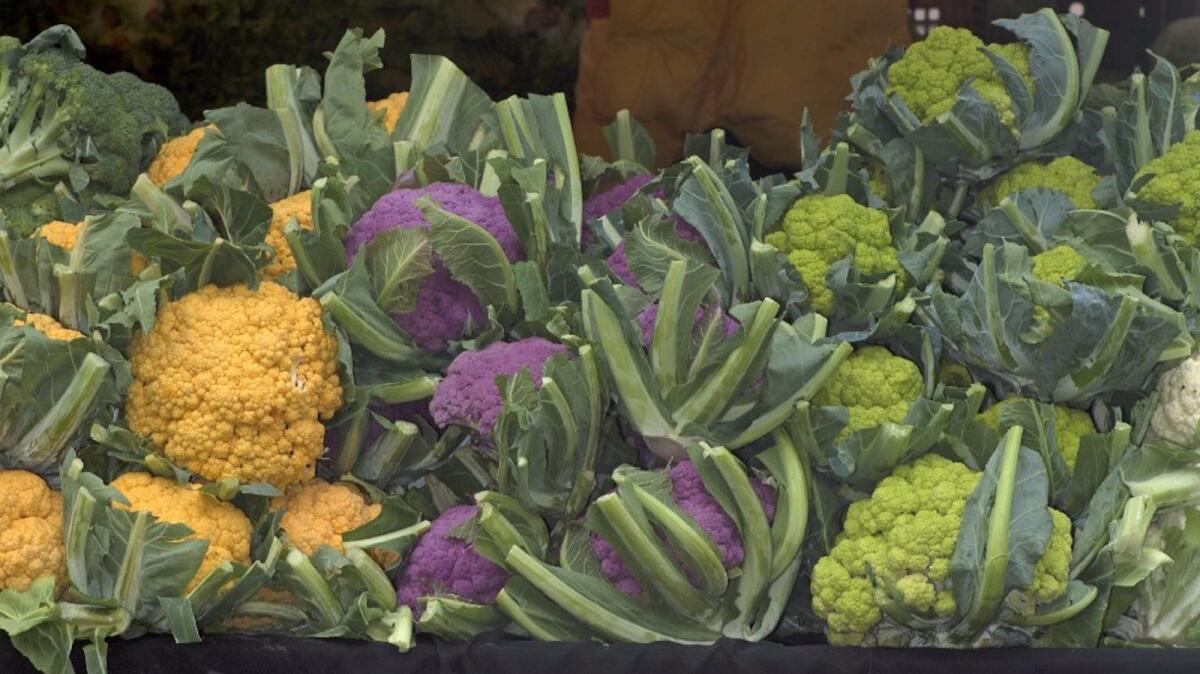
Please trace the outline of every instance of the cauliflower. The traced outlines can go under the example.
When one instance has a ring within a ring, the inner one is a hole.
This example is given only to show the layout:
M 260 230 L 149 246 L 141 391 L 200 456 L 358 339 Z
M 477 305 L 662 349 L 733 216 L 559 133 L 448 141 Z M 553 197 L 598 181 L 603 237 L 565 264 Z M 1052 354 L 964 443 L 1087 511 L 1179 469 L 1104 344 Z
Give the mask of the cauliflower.
M 367 107 L 370 111 L 382 114 L 381 121 L 384 127 L 389 134 L 393 132 L 406 104 L 409 94 L 408 92 L 395 92 L 380 100 L 367 102 Z
M 211 125 L 196 128 L 184 135 L 169 140 L 163 144 L 147 170 L 148 176 L 153 183 L 160 186 L 181 174 L 189 164 L 197 148 L 207 131 L 216 129 Z
M 1087 164 L 1071 156 L 1063 156 L 1045 164 L 1030 162 L 1022 164 L 1003 174 L 982 191 L 980 197 L 984 203 L 994 205 L 1022 190 L 1038 187 L 1056 190 L 1066 195 L 1077 209 L 1092 209 L 1097 206 L 1092 194 L 1100 179 L 1093 168 Z
M 381 197 L 352 227 L 346 238 L 348 262 L 352 262 L 359 249 L 371 241 L 380 232 L 395 228 L 428 228 L 429 224 L 414 203 L 423 196 L 430 196 L 449 212 L 469 220 L 485 229 L 496 238 L 509 260 L 515 262 L 523 258 L 519 239 L 505 217 L 498 198 L 485 196 L 467 186 L 455 183 L 434 183 L 418 189 L 398 189 Z M 398 325 L 408 333 L 421 348 L 432 351 L 443 351 L 450 342 L 460 338 L 467 328 L 481 324 L 487 315 L 471 289 L 454 279 L 439 258 L 434 256 L 433 271 L 424 281 L 418 293 L 415 311 L 393 317 Z
M 294 257 L 284 235 L 284 227 L 292 217 L 296 218 L 298 226 L 303 229 L 313 229 L 311 206 L 312 194 L 311 190 L 305 190 L 270 204 L 272 217 L 266 237 L 266 242 L 275 250 L 275 260 L 262 270 L 266 278 L 274 278 L 294 270 L 296 265 Z
M 126 403 L 127 420 L 134 431 L 151 438 L 171 460 L 210 481 L 235 478 L 245 483 L 266 482 L 282 488 L 311 479 L 323 449 L 324 427 L 319 419 L 330 419 L 342 404 L 342 391 L 337 370 L 337 341 L 323 328 L 321 307 L 315 299 L 298 297 L 276 283 L 264 282 L 256 292 L 243 285 L 222 288 L 207 286 L 163 307 L 153 330 L 136 336 L 129 355 L 134 379 Z
M 1070 471 L 1074 470 L 1082 437 L 1097 431 L 1090 416 L 1084 411 L 1059 405 L 1053 405 L 1055 417 L 1054 421 L 1055 435 L 1058 447 Z M 1000 413 L 1006 407 L 1025 399 L 1018 396 L 1013 396 L 1000 401 L 976 417 L 978 421 L 999 432 L 1006 430 L 1000 426 Z
M 1067 245 L 1059 245 L 1032 256 L 1033 267 L 1032 272 L 1034 277 L 1046 283 L 1060 285 L 1064 282 L 1075 280 L 1086 264 L 1086 260 L 1075 250 Z
M 967 82 L 984 99 L 995 107 L 1002 123 L 1012 128 L 1016 121 L 1010 97 L 992 63 L 980 50 L 985 44 L 967 29 L 941 26 L 933 28 L 925 39 L 910 46 L 899 60 L 889 66 L 887 76 L 891 86 L 921 122 L 929 122 L 953 108 L 960 90 Z M 1033 83 L 1029 68 L 1027 50 L 1021 43 L 999 45 L 990 43 L 986 48 L 1003 57 L 1013 65 L 1032 92 Z
M 849 423 L 841 433 L 847 434 L 888 423 L 902 423 L 912 402 L 921 396 L 924 389 L 923 376 L 914 362 L 890 353 L 886 348 L 879 346 L 865 346 L 859 348 L 845 360 L 813 400 L 814 406 L 844 406 L 849 412 Z
M 658 304 L 649 304 L 635 316 L 635 321 L 641 332 L 643 345 L 650 348 L 658 315 Z M 722 337 L 727 337 L 735 333 L 739 327 L 737 321 L 722 312 L 723 316 L 722 327 Z M 699 330 L 707 323 L 711 310 L 702 307 L 696 311 L 693 321 L 693 330 Z
M 508 572 L 477 552 L 470 543 L 455 532 L 477 513 L 479 507 L 460 505 L 449 508 L 441 514 L 411 550 L 397 578 L 396 588 L 398 604 L 409 606 L 418 618 L 423 611 L 422 598 L 447 595 L 483 604 L 491 604 L 508 579 Z
M 244 513 L 231 503 L 223 502 L 200 491 L 199 485 L 183 485 L 171 479 L 138 472 L 122 474 L 112 482 L 111 486 L 122 493 L 129 502 L 128 506 L 114 502 L 117 508 L 145 512 L 164 522 L 182 524 L 191 529 L 195 536 L 209 543 L 200 567 L 188 586 L 188 591 L 196 587 L 206 576 L 223 563 L 230 562 L 245 565 L 250 564 L 250 546 L 254 527 Z
M 843 529 L 830 553 L 813 567 L 811 586 L 814 611 L 827 623 L 830 642 L 836 645 L 856 645 L 868 640 L 869 633 L 885 619 L 878 602 L 885 591 L 883 583 L 887 583 L 907 610 L 932 619 L 953 616 L 957 608 L 950 585 L 950 560 L 953 555 L 967 500 L 982 476 L 963 464 L 929 453 L 894 470 L 892 474 L 880 481 L 869 498 L 850 504 Z M 1025 592 L 1037 602 L 1050 602 L 1065 593 L 1070 560 L 1071 524 L 1066 515 L 1050 509 L 1053 526 L 1050 542 L 1035 568 L 1034 579 Z
M 535 386 L 540 388 L 544 363 L 553 355 L 567 352 L 567 348 L 539 337 L 532 337 L 514 342 L 496 342 L 478 351 L 469 351 L 459 354 L 450 365 L 445 377 L 438 387 L 429 405 L 430 412 L 436 424 L 443 428 L 452 424 L 467 426 L 484 436 L 488 436 L 497 420 L 502 407 L 501 395 L 496 383 L 497 376 L 514 375 L 528 368 Z
M 739 532 L 733 521 L 715 498 L 706 489 L 698 471 L 692 461 L 684 459 L 675 463 L 667 469 L 672 489 L 672 496 L 677 507 L 692 518 L 716 546 L 726 569 L 731 569 L 743 564 L 744 550 Z M 628 595 L 635 596 L 641 594 L 641 585 L 621 559 L 615 549 L 603 538 L 593 532 L 589 538 L 589 544 L 599 563 L 601 572 L 618 589 Z M 776 491 L 754 476 L 751 482 L 769 520 L 773 520 L 777 501 Z
M 1149 435 L 1153 438 L 1163 439 L 1184 446 L 1192 446 L 1198 423 L 1200 423 L 1200 353 L 1197 353 L 1161 375 L 1157 384 L 1159 400 L 1150 421 Z
M 79 237 L 82 227 L 82 223 L 72 223 L 59 220 L 55 220 L 43 225 L 38 231 L 38 235 L 52 245 L 69 252 L 73 250 Z M 131 275 L 137 276 L 149 266 L 149 261 L 140 251 L 131 251 L 130 264 Z
M 822 314 L 832 314 L 835 308 L 834 294 L 826 284 L 826 275 L 833 264 L 852 253 L 857 270 L 867 275 L 897 274 L 897 287 L 902 286 L 903 278 L 896 250 L 893 245 L 888 219 L 884 212 L 860 205 L 847 195 L 829 196 L 814 194 L 799 199 L 786 214 L 780 230 L 767 235 L 766 242 L 782 251 L 800 274 L 809 290 L 813 307 Z
M 1200 130 L 1193 130 L 1161 156 L 1145 164 L 1134 179 L 1135 184 L 1140 177 L 1153 175 L 1137 192 L 1137 197 L 1147 201 L 1165 205 L 1179 206 L 1179 213 L 1169 222 L 1176 232 L 1191 246 L 1200 245 Z
M 60 494 L 54 491 L 37 475 L 22 470 L 0 470 L 0 590 L 26 591 L 35 580 L 46 577 L 55 577 L 60 591 L 66 587 L 66 565 L 63 538 L 63 502 Z
M 342 534 L 361 527 L 378 517 L 382 509 L 379 504 L 369 504 L 355 487 L 345 482 L 330 483 L 319 479 L 314 480 L 288 490 L 286 494 L 273 500 L 272 508 L 286 510 L 279 524 L 287 534 L 289 543 L 308 556 L 312 556 L 321 546 L 328 546 L 343 553 Z
M 40 332 L 50 339 L 60 341 L 68 341 L 85 338 L 83 334 L 77 331 L 63 326 L 55 319 L 49 315 L 33 313 L 27 313 L 24 318 L 15 319 L 13 325 L 17 327 L 29 325 Z

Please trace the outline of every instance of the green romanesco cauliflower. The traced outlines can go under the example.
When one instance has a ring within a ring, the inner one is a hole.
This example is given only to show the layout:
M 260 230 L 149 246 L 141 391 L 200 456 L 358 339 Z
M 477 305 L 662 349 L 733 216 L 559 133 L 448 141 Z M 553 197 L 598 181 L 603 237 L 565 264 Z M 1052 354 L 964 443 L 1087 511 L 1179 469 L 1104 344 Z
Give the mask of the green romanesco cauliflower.
M 1086 261 L 1076 250 L 1066 245 L 1059 245 L 1032 256 L 1033 267 L 1032 272 L 1035 278 L 1044 282 L 1058 285 L 1066 281 L 1074 281 L 1086 265 Z
M 813 400 L 815 406 L 845 406 L 849 413 L 849 424 L 842 430 L 843 435 L 889 423 L 902 423 L 910 406 L 923 392 L 924 384 L 922 375 L 916 364 L 907 359 L 894 355 L 882 346 L 866 346 L 858 349 L 846 359 Z
M 902 57 L 888 68 L 887 78 L 893 89 L 922 122 L 929 122 L 952 109 L 961 88 L 968 82 L 980 96 L 995 107 L 1002 123 L 1012 128 L 1016 121 L 1011 99 L 992 63 L 980 50 L 985 44 L 967 29 L 940 26 L 932 30 L 925 39 L 910 46 Z M 1013 65 L 1031 92 L 1033 88 L 1026 47 L 1019 43 L 1006 44 L 990 44 L 985 47 L 1004 58 Z
M 1056 190 L 1065 194 L 1077 209 L 1092 209 L 1097 206 L 1092 193 L 1101 179 L 1091 166 L 1073 157 L 1063 156 L 1045 164 L 1034 162 L 1024 163 L 1001 175 L 980 193 L 980 201 L 992 207 L 1005 198 L 1023 190 L 1038 187 Z
M 1074 470 L 1082 437 L 1097 432 L 1090 416 L 1084 411 L 1053 404 L 1055 417 L 1054 424 L 1057 445 L 1069 469 Z M 998 432 L 1008 430 L 1000 426 L 1000 414 L 1005 407 L 1023 401 L 1022 397 L 1014 396 L 1005 399 L 992 406 L 986 411 L 978 415 L 977 420 Z
M 834 295 L 826 283 L 826 275 L 833 264 L 853 252 L 855 265 L 860 273 L 867 275 L 897 273 L 897 287 L 901 288 L 903 279 L 886 214 L 881 211 L 862 206 L 846 195 L 829 196 L 814 194 L 799 199 L 786 214 L 780 230 L 767 235 L 766 242 L 782 251 L 797 270 L 808 287 L 813 307 L 822 314 L 831 314 L 834 309 Z
M 1140 199 L 1164 205 L 1177 205 L 1180 211 L 1169 222 L 1177 233 L 1191 246 L 1200 245 L 1200 129 L 1188 133 L 1183 140 L 1171 147 L 1166 154 L 1145 164 L 1134 179 L 1147 175 L 1152 175 L 1149 181 L 1139 188 L 1137 195 Z
M 811 583 L 814 611 L 826 622 L 829 641 L 836 645 L 856 645 L 875 642 L 870 633 L 885 620 L 879 603 L 890 595 L 900 601 L 908 611 L 933 620 L 954 616 L 957 609 L 950 583 L 950 566 L 966 504 L 982 475 L 963 464 L 930 453 L 898 468 L 878 483 L 870 497 L 849 506 L 842 531 L 833 549 L 814 566 Z M 1068 517 L 1051 509 L 1053 532 L 1045 553 L 1035 568 L 1035 577 L 1024 593 L 1041 604 L 1058 598 L 1065 592 L 1070 559 L 1071 527 Z

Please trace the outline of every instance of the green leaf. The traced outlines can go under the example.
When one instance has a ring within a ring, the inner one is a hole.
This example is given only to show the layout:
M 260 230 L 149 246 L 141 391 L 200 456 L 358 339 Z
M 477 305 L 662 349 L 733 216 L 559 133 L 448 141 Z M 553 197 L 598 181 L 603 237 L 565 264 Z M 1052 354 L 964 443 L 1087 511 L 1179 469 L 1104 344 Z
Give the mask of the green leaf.
M 373 283 L 375 300 L 380 309 L 390 314 L 401 314 L 413 311 L 416 305 L 417 293 L 422 283 L 432 272 L 432 247 L 429 236 L 423 230 L 396 228 L 381 233 L 365 246 L 362 256 Z
M 732 306 L 734 298 L 747 298 L 750 281 L 749 256 L 749 243 L 742 214 L 725 184 L 713 169 L 698 157 L 693 156 L 685 160 L 691 174 L 684 182 L 673 204 L 675 211 L 702 235 L 725 277 L 727 287 L 721 291 L 726 304 Z
M 470 287 L 485 306 L 494 306 L 502 311 L 513 313 L 517 312 L 519 300 L 513 268 L 495 237 L 478 225 L 445 210 L 429 197 L 423 197 L 415 204 L 430 223 L 429 235 L 434 251 L 441 257 L 454 278 Z
M 330 62 L 324 77 L 324 93 L 320 107 L 321 133 L 328 140 L 328 147 L 324 148 L 325 153 L 338 157 L 363 154 L 387 145 L 387 134 L 381 125 L 374 123 L 373 116 L 366 106 L 366 88 L 364 74 L 383 66 L 378 53 L 384 46 L 384 32 L 381 28 L 369 37 L 365 37 L 362 29 L 354 28 L 346 31 L 334 52 L 326 54 Z
M 653 170 L 655 166 L 655 148 L 652 137 L 632 116 L 627 109 L 618 111 L 612 124 L 604 127 L 603 132 L 614 161 L 626 161 L 635 163 L 647 170 Z
M 412 82 L 406 104 L 393 133 L 393 139 L 412 141 L 422 150 L 435 145 L 443 145 L 455 155 L 471 148 L 485 118 L 491 113 L 493 104 L 489 97 L 449 60 L 440 56 L 413 54 L 411 60 Z

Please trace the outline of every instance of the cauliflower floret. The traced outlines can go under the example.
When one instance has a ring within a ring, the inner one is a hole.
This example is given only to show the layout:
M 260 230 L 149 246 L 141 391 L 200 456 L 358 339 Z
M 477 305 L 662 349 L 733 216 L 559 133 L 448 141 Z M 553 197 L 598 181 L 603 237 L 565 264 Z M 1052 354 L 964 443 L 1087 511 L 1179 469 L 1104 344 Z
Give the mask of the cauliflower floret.
M 981 193 L 981 198 L 986 204 L 995 205 L 1005 198 L 1023 190 L 1038 187 L 1056 190 L 1066 195 L 1077 209 L 1091 209 L 1097 206 L 1092 194 L 1100 179 L 1093 168 L 1087 164 L 1071 156 L 1063 156 L 1045 164 L 1029 162 L 1020 165 L 997 178 Z
M 397 599 L 400 604 L 409 606 L 418 618 L 423 611 L 421 598 L 448 595 L 487 605 L 495 600 L 508 578 L 507 572 L 477 552 L 471 543 L 455 535 L 456 530 L 476 514 L 478 507 L 461 505 L 449 508 L 439 516 L 410 552 L 397 579 Z
M 311 207 L 312 194 L 311 190 L 305 190 L 270 204 L 272 211 L 272 218 L 266 236 L 266 243 L 275 250 L 275 260 L 262 270 L 266 278 L 274 278 L 294 270 L 296 265 L 294 257 L 284 235 L 284 229 L 290 218 L 295 217 L 300 228 L 312 230 L 313 226 Z
M 0 590 L 26 591 L 34 581 L 44 577 L 55 577 L 59 591 L 66 588 L 66 565 L 63 538 L 63 502 L 60 494 L 54 491 L 37 475 L 22 470 L 2 470 L 0 474 Z
M 1084 411 L 1059 405 L 1053 405 L 1055 417 L 1054 424 L 1057 445 L 1070 471 L 1074 470 L 1082 437 L 1096 432 L 1091 417 Z M 1000 401 L 984 412 L 978 415 L 977 420 L 998 432 L 1004 432 L 1008 428 L 1002 428 L 999 422 L 1000 414 L 1005 407 L 1021 401 L 1025 399 L 1016 395 Z
M 1011 99 L 990 60 L 980 50 L 985 44 L 967 29 L 939 26 L 930 31 L 925 39 L 910 46 L 899 60 L 889 66 L 887 75 L 890 85 L 922 122 L 929 122 L 953 108 L 959 91 L 968 80 L 979 95 L 995 107 L 1002 123 L 1010 127 L 1016 124 Z M 1032 92 L 1033 83 L 1029 68 L 1026 48 L 1021 43 L 999 45 L 991 44 L 985 47 L 1010 61 Z
M 242 285 L 223 288 L 207 286 L 163 307 L 152 332 L 137 335 L 129 353 L 134 378 L 125 407 L 131 429 L 152 439 L 171 460 L 208 480 L 235 478 L 245 483 L 266 482 L 282 488 L 313 478 L 316 461 L 323 451 L 324 426 L 319 419 L 330 419 L 342 404 L 342 392 L 336 364 L 337 342 L 323 327 L 321 306 L 315 299 L 298 297 L 276 283 L 264 282 L 255 292 Z
M 395 92 L 382 99 L 375 101 L 368 101 L 366 105 L 369 110 L 376 113 L 382 113 L 381 121 L 386 131 L 390 134 L 394 131 L 408 99 L 409 92 Z
M 327 546 L 344 553 L 342 534 L 361 527 L 378 517 L 382 509 L 379 504 L 369 504 L 355 487 L 345 482 L 330 483 L 318 478 L 301 486 L 292 488 L 284 496 L 273 499 L 272 508 L 286 510 L 279 524 L 287 534 L 289 543 L 308 556 L 312 556 L 321 546 Z
M 427 229 L 429 224 L 414 203 L 422 197 L 429 196 L 449 212 L 469 220 L 486 230 L 495 237 L 511 262 L 524 259 L 519 239 L 506 218 L 498 198 L 484 196 L 470 187 L 455 183 L 434 183 L 418 189 L 398 189 L 383 196 L 355 222 L 345 240 L 348 263 L 352 262 L 359 249 L 381 232 L 396 228 Z M 434 255 L 433 271 L 423 282 L 418 292 L 415 310 L 393 317 L 398 325 L 410 335 L 419 347 L 430 351 L 444 351 L 450 341 L 459 339 L 468 327 L 481 325 L 487 314 L 470 288 L 454 279 L 439 257 Z
M 1052 532 L 1046 549 L 1042 557 L 1035 566 L 1033 583 L 1024 591 L 1037 603 L 1044 603 L 1056 600 L 1066 592 L 1069 579 L 1070 564 L 1072 553 L 1072 523 L 1067 515 L 1051 508 Z
M 1167 153 L 1145 164 L 1135 177 L 1135 181 L 1145 175 L 1154 175 L 1136 194 L 1140 199 L 1166 205 L 1177 205 L 1180 211 L 1169 223 L 1180 236 L 1191 246 L 1200 245 L 1200 130 L 1189 131 L 1182 141 L 1172 146 Z
M 1181 446 L 1191 446 L 1200 418 L 1200 353 L 1194 355 L 1161 375 L 1157 385 L 1159 396 L 1159 402 L 1150 421 L 1149 437 L 1167 440 Z
M 24 318 L 15 319 L 13 325 L 17 327 L 24 326 L 30 326 L 42 333 L 49 339 L 59 341 L 68 341 L 85 338 L 83 334 L 77 331 L 63 326 L 55 319 L 49 315 L 34 313 L 27 313 Z
M 809 290 L 813 307 L 822 314 L 831 314 L 835 307 L 834 295 L 826 284 L 826 275 L 834 263 L 853 253 L 855 267 L 865 275 L 897 274 L 897 289 L 904 283 L 886 214 L 859 204 L 846 195 L 829 196 L 814 194 L 799 199 L 786 214 L 780 230 L 767 235 L 766 242 L 782 251 L 800 274 Z
M 544 364 L 553 355 L 567 352 L 567 348 L 539 337 L 532 337 L 514 342 L 496 342 L 478 351 L 466 351 L 456 357 L 447 370 L 446 376 L 439 385 L 430 403 L 429 410 L 436 424 L 441 428 L 454 424 L 471 428 L 483 436 L 489 436 L 502 408 L 501 394 L 495 383 L 499 375 L 514 375 L 528 368 L 535 386 L 540 388 Z
M 208 547 L 198 571 L 188 585 L 188 592 L 199 584 L 210 573 L 225 561 L 246 565 L 250 564 L 250 546 L 254 527 L 244 513 L 231 503 L 223 502 L 200 491 L 200 485 L 184 485 L 173 480 L 144 473 L 135 472 L 123 474 L 113 481 L 111 486 L 121 492 L 129 502 L 128 506 L 115 502 L 117 508 L 149 513 L 161 521 L 185 525 L 192 530 L 196 537 L 208 542 Z
M 1044 282 L 1059 285 L 1066 281 L 1074 281 L 1086 265 L 1086 259 L 1070 246 L 1064 245 L 1059 245 L 1032 256 L 1033 265 L 1032 272 L 1035 278 Z
M 162 185 L 181 174 L 190 162 L 206 132 L 210 130 L 215 130 L 215 126 L 210 125 L 197 128 L 184 135 L 169 140 L 163 144 L 147 170 L 148 177 L 155 185 Z
M 817 406 L 845 406 L 849 413 L 849 422 L 842 434 L 847 434 L 888 423 L 902 423 L 911 403 L 921 396 L 924 386 L 923 378 L 916 364 L 904 358 L 891 354 L 886 348 L 879 346 L 866 346 L 858 349 L 845 360 L 812 401 Z

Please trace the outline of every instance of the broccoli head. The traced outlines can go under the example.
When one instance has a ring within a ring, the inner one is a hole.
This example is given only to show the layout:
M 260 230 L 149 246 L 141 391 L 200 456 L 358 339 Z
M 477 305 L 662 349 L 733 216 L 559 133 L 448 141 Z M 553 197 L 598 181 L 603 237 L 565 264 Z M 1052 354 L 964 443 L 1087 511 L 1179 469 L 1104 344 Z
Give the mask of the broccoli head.
M 897 274 L 897 287 L 902 286 L 903 278 L 887 217 L 884 212 L 860 205 L 847 195 L 830 196 L 814 194 L 799 199 L 786 214 L 779 230 L 767 235 L 766 242 L 783 252 L 799 273 L 809 290 L 813 307 L 822 314 L 832 314 L 835 308 L 835 297 L 826 282 L 827 274 L 834 263 L 852 254 L 855 265 L 860 273 L 867 275 Z
M 1169 222 L 1177 233 L 1191 246 L 1200 245 L 1200 129 L 1188 133 L 1183 140 L 1175 144 L 1163 155 L 1145 164 L 1135 178 L 1135 184 L 1141 177 L 1152 176 L 1138 190 L 1137 195 L 1139 199 L 1164 205 L 1178 206 L 1179 211 Z
M 908 359 L 894 355 L 882 346 L 865 346 L 859 348 L 845 360 L 813 400 L 815 406 L 843 406 L 849 412 L 849 421 L 842 433 L 847 434 L 888 423 L 902 423 L 911 404 L 919 398 L 924 389 L 923 377 L 917 365 Z
M 961 88 L 967 83 L 985 100 L 994 106 L 1002 123 L 1012 127 L 1016 122 L 1010 96 L 989 58 L 980 51 L 985 44 L 968 29 L 939 26 L 930 31 L 925 39 L 910 46 L 899 60 L 889 66 L 887 76 L 891 86 L 921 122 L 930 122 L 953 108 Z M 1004 58 L 1012 64 L 1032 92 L 1033 86 L 1026 47 L 1019 43 L 1007 44 L 990 44 L 985 47 Z
M 1067 196 L 1075 207 L 1081 209 L 1092 209 L 1097 206 L 1092 194 L 1100 179 L 1091 166 L 1071 156 L 1063 156 L 1044 164 L 1035 162 L 1024 163 L 1003 174 L 982 191 L 980 198 L 984 204 L 995 205 L 1020 191 L 1032 188 L 1045 188 L 1055 190 Z
M 508 572 L 480 554 L 458 530 L 476 515 L 479 507 L 460 505 L 445 510 L 416 544 L 408 555 L 396 581 L 397 603 L 411 607 L 415 616 L 420 617 L 423 611 L 422 598 L 451 596 L 483 604 L 489 604 L 494 600 L 508 579 Z
M 552 355 L 567 353 L 567 348 L 539 337 L 532 337 L 513 342 L 496 342 L 478 351 L 469 351 L 459 354 L 451 363 L 443 380 L 439 385 L 429 405 L 430 412 L 436 424 L 443 428 L 452 424 L 468 427 L 485 437 L 490 435 L 503 406 L 500 390 L 496 384 L 497 377 L 515 375 L 525 369 L 529 371 L 535 386 L 540 387 L 545 363 Z
M 485 196 L 468 186 L 455 183 L 434 183 L 421 188 L 395 190 L 383 196 L 355 222 L 345 240 L 348 262 L 352 262 L 358 251 L 380 233 L 395 228 L 428 229 L 430 225 L 415 204 L 421 197 L 429 196 L 449 212 L 475 223 L 494 236 L 511 262 L 524 259 L 519 239 L 506 218 L 498 198 Z M 413 311 L 393 317 L 398 325 L 407 332 L 420 347 L 432 351 L 443 351 L 451 341 L 458 340 L 469 327 L 480 325 L 487 316 L 478 299 L 466 285 L 455 280 L 438 256 L 433 259 L 433 272 L 425 278 L 417 294 L 416 307 Z

